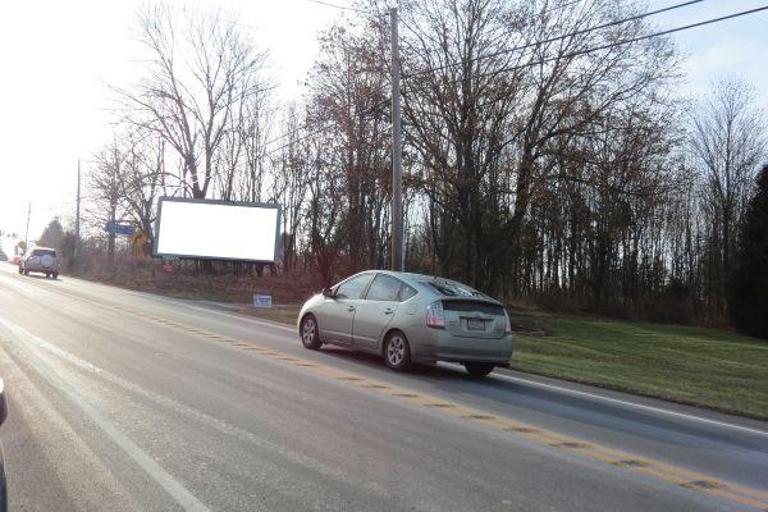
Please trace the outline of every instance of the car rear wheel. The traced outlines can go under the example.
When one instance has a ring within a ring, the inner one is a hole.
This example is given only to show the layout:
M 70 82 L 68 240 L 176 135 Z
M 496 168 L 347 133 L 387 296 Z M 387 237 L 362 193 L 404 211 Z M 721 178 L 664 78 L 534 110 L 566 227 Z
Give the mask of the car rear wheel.
M 384 348 L 384 356 L 387 366 L 392 369 L 398 371 L 407 371 L 412 365 L 410 348 L 407 339 L 403 333 L 399 331 L 394 331 L 389 333 L 385 341 Z
M 53 272 L 52 275 L 52 277 L 54 280 L 58 278 L 59 273 L 57 272 Z
M 18 273 L 21 274 L 25 273 L 24 272 L 22 267 L 19 267 L 18 269 Z
M 27 276 L 29 275 L 29 271 L 25 269 L 23 272 L 24 275 Z
M 313 350 L 318 350 L 322 344 L 320 340 L 318 324 L 316 319 L 313 314 L 308 314 L 302 319 L 300 330 L 300 334 L 303 345 L 307 348 Z
M 491 373 L 496 365 L 492 364 L 486 363 L 469 362 L 465 362 L 464 365 L 466 369 L 470 376 L 475 377 L 484 377 Z

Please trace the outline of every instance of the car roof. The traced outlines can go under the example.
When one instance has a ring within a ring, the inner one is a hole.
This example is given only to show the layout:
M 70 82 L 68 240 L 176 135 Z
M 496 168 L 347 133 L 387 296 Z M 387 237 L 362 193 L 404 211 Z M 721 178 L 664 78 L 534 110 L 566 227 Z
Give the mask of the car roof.
M 474 290 L 475 288 L 456 280 L 433 275 L 400 271 L 384 270 L 379 270 L 373 269 L 360 272 L 355 275 L 381 273 L 395 277 L 411 285 L 416 285 L 420 283 L 438 282 L 439 281 L 456 283 Z M 479 300 L 491 301 L 495 303 L 502 304 L 501 302 L 478 290 L 480 295 L 476 298 Z M 431 293 L 439 297 L 443 297 L 437 290 L 430 290 Z
M 465 286 L 470 286 L 455 280 L 438 276 L 418 273 L 387 270 L 368 270 L 359 273 L 361 274 L 376 273 L 386 274 L 401 279 L 409 283 L 427 281 L 443 281 L 456 282 L 464 285 Z

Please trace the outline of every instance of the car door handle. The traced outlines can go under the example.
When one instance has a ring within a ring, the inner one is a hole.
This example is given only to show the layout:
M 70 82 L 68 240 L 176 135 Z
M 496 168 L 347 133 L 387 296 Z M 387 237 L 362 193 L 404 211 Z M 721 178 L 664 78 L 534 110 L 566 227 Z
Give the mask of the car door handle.
M 384 314 L 387 315 L 393 314 L 394 312 L 395 311 L 391 308 L 388 308 L 384 310 Z
M 355 312 L 355 307 L 351 305 L 347 307 L 347 311 L 353 312 L 354 310 Z

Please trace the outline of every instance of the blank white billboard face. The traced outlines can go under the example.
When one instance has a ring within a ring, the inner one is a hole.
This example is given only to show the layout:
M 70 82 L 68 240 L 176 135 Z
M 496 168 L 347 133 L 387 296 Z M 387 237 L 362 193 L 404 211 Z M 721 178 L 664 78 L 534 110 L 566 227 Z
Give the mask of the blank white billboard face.
M 160 199 L 158 236 L 156 254 L 219 259 L 228 259 L 273 262 L 275 257 L 278 214 L 277 208 L 233 205 L 207 202 L 189 202 Z

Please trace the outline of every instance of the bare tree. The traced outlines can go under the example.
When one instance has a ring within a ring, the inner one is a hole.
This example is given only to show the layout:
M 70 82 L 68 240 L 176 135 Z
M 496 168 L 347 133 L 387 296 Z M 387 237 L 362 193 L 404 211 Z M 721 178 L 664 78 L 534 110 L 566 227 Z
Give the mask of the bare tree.
M 130 133 L 125 136 L 126 150 L 125 170 L 121 187 L 121 194 L 127 213 L 141 229 L 150 241 L 154 239 L 153 226 L 156 216 L 156 205 L 157 199 L 161 192 L 161 186 L 165 177 L 166 148 L 164 139 L 152 132 L 143 134 L 139 133 Z
M 315 177 L 313 190 L 317 191 L 324 187 L 317 180 L 338 180 L 328 189 L 345 191 L 343 201 L 338 206 L 340 215 L 339 248 L 347 256 L 351 270 L 384 266 L 386 246 L 380 242 L 388 231 L 389 191 L 391 187 L 390 170 L 389 117 L 386 94 L 388 79 L 384 50 L 386 27 L 379 17 L 349 26 L 335 26 L 320 35 L 320 54 L 310 74 L 309 86 L 311 94 L 307 109 L 308 113 L 307 124 L 315 140 L 324 145 L 323 161 L 316 164 L 333 171 Z
M 104 229 L 104 225 L 109 222 L 113 223 L 121 219 L 125 212 L 124 203 L 124 187 L 128 155 L 120 147 L 116 141 L 105 147 L 95 155 L 95 165 L 89 176 L 89 191 L 90 207 L 86 208 L 86 213 L 96 225 L 99 230 Z M 108 257 L 113 260 L 115 251 L 115 233 L 111 232 L 108 235 Z
M 207 197 L 212 178 L 225 158 L 220 153 L 228 129 L 232 129 L 233 117 L 238 117 L 244 106 L 266 90 L 265 81 L 260 78 L 267 54 L 257 50 L 251 42 L 240 33 L 233 21 L 217 16 L 203 16 L 187 13 L 180 16 L 162 3 L 147 9 L 139 18 L 138 31 L 140 40 L 148 50 L 146 74 L 134 90 L 119 89 L 124 111 L 124 119 L 130 123 L 158 134 L 177 152 L 182 164 L 182 177 L 194 197 L 202 198 Z
M 734 234 L 741 221 L 753 191 L 753 185 L 758 167 L 765 157 L 768 148 L 763 118 L 755 103 L 754 89 L 741 81 L 723 80 L 715 85 L 714 92 L 702 102 L 693 117 L 689 147 L 701 179 L 701 207 L 707 220 L 707 272 L 710 289 L 708 295 L 714 301 L 712 307 L 718 315 L 725 315 L 726 283 L 731 274 L 733 257 L 737 243 Z
M 303 223 L 303 211 L 306 206 L 307 195 L 307 189 L 314 164 L 311 141 L 305 138 L 301 138 L 299 128 L 303 122 L 296 105 L 291 105 L 288 109 L 285 127 L 289 130 L 289 138 L 273 165 L 275 171 L 272 184 L 272 197 L 282 206 L 283 258 L 283 269 L 288 271 L 296 267 L 299 230 Z

